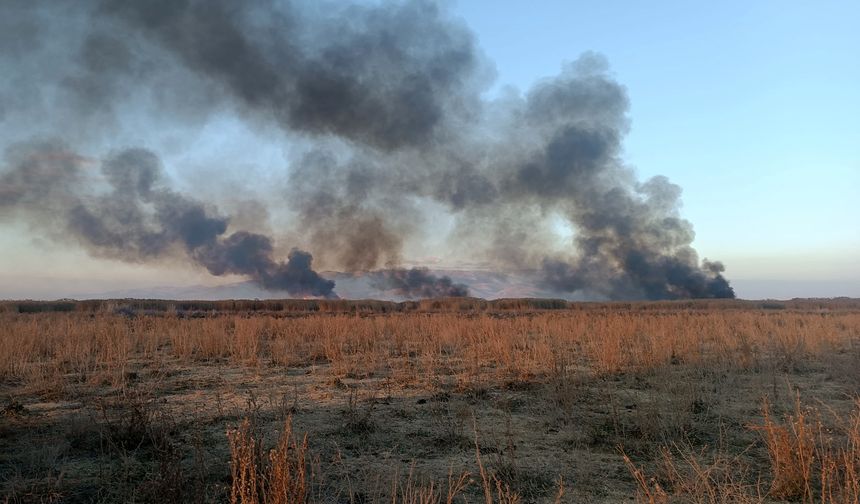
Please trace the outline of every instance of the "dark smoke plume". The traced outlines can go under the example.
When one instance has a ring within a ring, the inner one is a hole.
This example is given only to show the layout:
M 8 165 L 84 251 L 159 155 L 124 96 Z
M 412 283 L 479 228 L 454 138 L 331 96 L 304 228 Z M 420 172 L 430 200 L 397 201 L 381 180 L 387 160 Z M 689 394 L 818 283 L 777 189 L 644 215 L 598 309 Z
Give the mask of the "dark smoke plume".
M 462 297 L 469 296 L 468 286 L 461 284 L 456 284 L 447 276 L 438 276 L 431 274 L 427 268 L 416 268 L 407 269 L 399 268 L 373 272 L 375 287 L 385 290 L 391 290 L 398 295 L 408 298 Z
M 494 73 L 467 28 L 434 3 L 421 0 L 350 5 L 320 2 L 197 0 L 84 0 L 62 3 L 33 0 L 10 0 L 0 7 L 0 67 L 8 77 L 0 82 L 0 132 L 8 139 L 27 139 L 21 135 L 60 137 L 83 153 L 160 138 L 161 130 L 178 131 L 167 145 L 190 151 L 202 127 L 224 116 L 243 122 L 270 141 L 273 134 L 288 146 L 289 167 L 276 199 L 295 225 L 283 233 L 314 253 L 318 264 L 351 272 L 383 268 L 397 272 L 406 246 L 439 234 L 433 218 L 443 211 L 451 222 L 447 245 L 466 257 L 502 271 L 538 271 L 541 285 L 579 299 L 662 299 L 735 296 L 720 263 L 698 260 L 692 225 L 680 216 L 680 188 L 659 176 L 641 183 L 622 159 L 622 143 L 629 126 L 627 92 L 612 76 L 603 57 L 588 52 L 523 93 L 508 90 L 495 99 L 482 98 Z M 275 261 L 271 238 L 258 234 L 227 231 L 227 220 L 163 186 L 153 156 L 132 149 L 103 163 L 106 193 L 68 192 L 60 182 L 89 190 L 80 161 L 52 160 L 50 181 L 38 182 L 46 167 L 36 166 L 31 173 L 3 174 L 4 180 L 28 186 L 25 192 L 0 187 L 4 212 L 26 211 L 51 232 L 75 236 L 95 254 L 127 260 L 150 260 L 181 251 L 215 274 L 247 274 L 269 289 L 291 284 L 294 293 L 328 295 L 333 287 L 310 270 L 310 257 L 295 251 L 286 265 Z M 391 275 L 405 293 L 411 292 L 409 272 Z M 572 229 L 573 238 L 562 244 L 555 224 L 560 221 Z M 419 269 L 415 285 L 440 283 Z
M 182 252 L 215 275 L 233 274 L 246 275 L 267 289 L 286 291 L 294 295 L 333 296 L 334 283 L 322 278 L 311 270 L 311 255 L 294 248 L 286 263 L 274 261 L 272 239 L 263 235 L 240 231 L 227 235 L 228 219 L 209 212 L 202 204 L 164 187 L 160 162 L 153 153 L 140 149 L 129 149 L 111 156 L 100 164 L 101 178 L 87 172 L 87 168 L 98 163 L 74 153 L 59 142 L 42 142 L 10 146 L 6 153 L 5 165 L 0 172 L 0 216 L 12 215 L 43 229 L 49 228 L 55 237 L 75 239 L 96 255 L 132 262 L 153 260 Z M 89 190 L 95 185 L 105 185 L 104 190 Z
M 451 107 L 460 104 L 458 93 L 461 81 L 469 76 L 476 62 L 470 32 L 446 23 L 431 2 L 386 3 L 378 7 L 351 6 L 337 9 L 339 15 L 329 18 L 304 14 L 300 6 L 289 2 L 251 2 L 241 5 L 229 0 L 187 0 L 152 2 L 102 0 L 99 11 L 123 21 L 131 30 L 139 30 L 175 55 L 191 69 L 223 85 L 244 106 L 254 112 L 269 115 L 286 128 L 316 134 L 328 134 L 387 150 L 430 143 Z

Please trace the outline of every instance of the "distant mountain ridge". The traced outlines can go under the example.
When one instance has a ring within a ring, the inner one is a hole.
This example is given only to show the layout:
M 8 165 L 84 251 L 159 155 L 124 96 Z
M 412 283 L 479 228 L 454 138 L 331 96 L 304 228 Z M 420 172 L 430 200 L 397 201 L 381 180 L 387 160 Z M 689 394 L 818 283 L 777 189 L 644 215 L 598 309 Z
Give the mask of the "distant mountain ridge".
M 96 291 L 84 291 L 54 296 L 39 296 L 44 299 L 62 297 L 81 299 L 119 299 L 123 298 L 195 300 L 248 299 L 282 299 L 295 297 L 286 292 L 268 291 L 248 280 L 221 285 L 164 286 Z M 488 299 L 536 297 L 575 300 L 583 300 L 568 293 L 556 292 L 541 287 L 535 274 L 527 272 L 505 273 L 474 269 L 431 269 L 430 273 L 437 275 L 448 275 L 454 282 L 468 285 L 470 296 Z M 807 298 L 860 297 L 860 283 L 851 280 L 837 281 L 794 281 L 733 279 L 732 283 L 744 299 L 780 299 Z M 336 282 L 335 291 L 342 299 L 372 299 L 402 301 L 406 298 L 374 286 L 368 273 L 346 273 L 329 271 L 320 273 L 324 277 Z
M 214 286 L 197 285 L 189 286 L 164 286 L 124 289 L 95 292 L 84 292 L 70 296 L 77 299 L 107 299 L 138 298 L 190 300 L 251 299 L 280 299 L 293 297 L 288 292 L 266 290 L 251 281 L 238 282 Z M 468 285 L 470 296 L 487 299 L 532 297 L 555 298 L 567 298 L 571 296 L 541 288 L 529 273 L 502 273 L 478 270 L 455 270 L 439 269 L 429 271 L 433 274 L 449 276 L 453 282 Z M 375 299 L 395 301 L 401 301 L 408 299 L 392 290 L 380 289 L 367 272 L 350 273 L 334 272 L 321 272 L 322 276 L 336 282 L 335 291 L 339 297 L 349 299 Z

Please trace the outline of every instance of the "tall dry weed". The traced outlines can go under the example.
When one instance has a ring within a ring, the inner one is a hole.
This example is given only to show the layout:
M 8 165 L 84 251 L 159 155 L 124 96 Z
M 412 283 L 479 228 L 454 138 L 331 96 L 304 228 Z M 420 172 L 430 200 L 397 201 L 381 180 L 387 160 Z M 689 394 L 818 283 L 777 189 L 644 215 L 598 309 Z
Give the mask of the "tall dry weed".
M 772 478 L 769 494 L 775 498 L 800 500 L 805 503 L 840 504 L 860 504 L 860 402 L 855 402 L 854 408 L 846 417 L 829 410 L 823 411 L 819 408 L 803 408 L 798 394 L 795 399 L 794 414 L 787 414 L 780 422 L 771 412 L 766 400 L 763 407 L 763 424 L 753 427 L 761 433 L 767 448 Z M 832 418 L 833 426 L 827 426 L 822 419 L 828 413 Z
M 231 455 L 230 463 L 232 480 L 230 499 L 232 504 L 298 504 L 306 502 L 310 489 L 310 481 L 307 465 L 308 442 L 306 435 L 300 443 L 292 431 L 292 418 L 287 418 L 277 444 L 264 455 L 260 437 L 253 429 L 250 421 L 246 418 L 236 427 L 227 432 Z

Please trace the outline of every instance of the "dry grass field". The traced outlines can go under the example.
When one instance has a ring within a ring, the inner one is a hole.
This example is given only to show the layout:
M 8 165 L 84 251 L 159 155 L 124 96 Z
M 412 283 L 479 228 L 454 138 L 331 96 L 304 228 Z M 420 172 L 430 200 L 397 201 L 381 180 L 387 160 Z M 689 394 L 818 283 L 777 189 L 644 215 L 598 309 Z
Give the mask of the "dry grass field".
M 195 303 L 136 301 L 0 304 L 0 502 L 121 502 L 350 503 L 532 502 L 859 503 L 860 491 L 860 302 L 854 300 L 770 302 L 726 301 L 582 304 L 535 300 L 485 301 L 452 299 L 405 303 L 327 301 Z

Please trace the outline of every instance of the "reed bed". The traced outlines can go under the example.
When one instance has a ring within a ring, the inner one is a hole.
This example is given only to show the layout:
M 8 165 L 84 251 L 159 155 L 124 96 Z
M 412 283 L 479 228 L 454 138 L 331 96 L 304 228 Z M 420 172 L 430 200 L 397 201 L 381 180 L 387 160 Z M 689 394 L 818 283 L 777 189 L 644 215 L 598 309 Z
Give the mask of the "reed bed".
M 596 374 L 639 372 L 681 362 L 734 369 L 749 369 L 767 364 L 789 366 L 808 357 L 854 350 L 860 337 L 860 313 L 746 312 L 725 311 L 719 312 L 682 311 L 665 313 L 635 312 L 545 312 L 518 316 L 439 314 L 341 315 L 280 318 L 269 315 L 242 316 L 234 315 L 193 318 L 77 314 L 4 315 L 0 329 L 0 378 L 37 382 L 57 374 L 86 380 L 115 374 L 132 360 L 174 358 L 189 362 L 225 362 L 248 366 L 304 366 L 328 364 L 337 375 L 396 375 L 411 379 L 431 379 L 440 374 L 490 375 L 509 379 L 544 377 L 558 371 L 559 365 L 584 367 Z
M 0 489 L 7 502 L 58 501 L 152 502 L 166 498 L 204 502 L 614 502 L 623 496 L 646 502 L 860 502 L 860 406 L 860 310 L 848 301 L 772 305 L 671 303 L 578 306 L 557 303 L 453 304 L 451 300 L 407 305 L 335 303 L 309 310 L 313 305 L 236 304 L 235 309 L 196 311 L 162 305 L 72 304 L 60 310 L 7 309 L 0 314 L 0 399 L 5 401 L 0 422 Z

